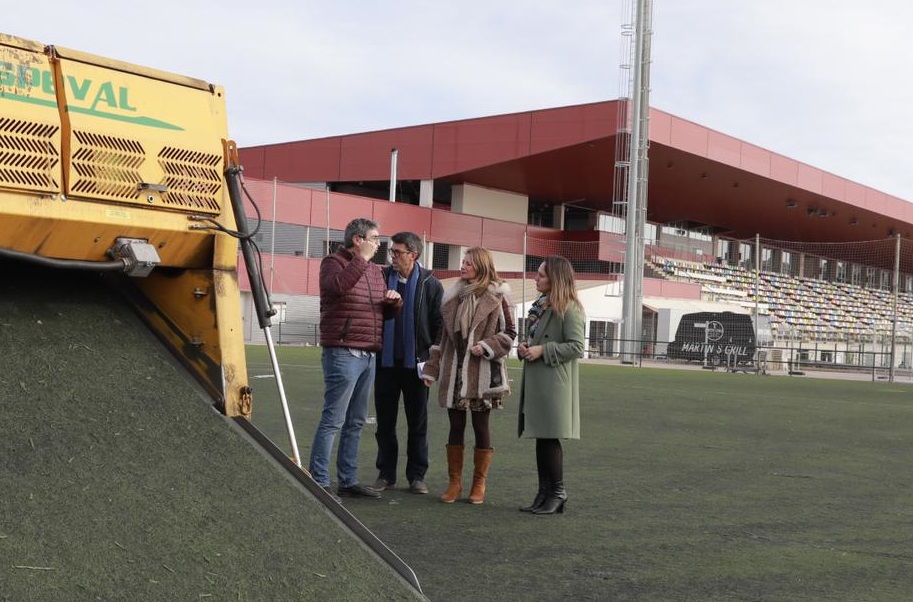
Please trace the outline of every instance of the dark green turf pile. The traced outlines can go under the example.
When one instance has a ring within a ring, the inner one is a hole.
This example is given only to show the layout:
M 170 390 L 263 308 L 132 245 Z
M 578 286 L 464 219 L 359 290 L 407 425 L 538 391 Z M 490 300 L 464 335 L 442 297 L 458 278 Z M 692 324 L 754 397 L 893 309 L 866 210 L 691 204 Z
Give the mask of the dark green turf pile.
M 0 600 L 415 600 L 412 590 L 336 522 L 322 506 L 275 468 L 232 423 L 214 411 L 201 393 L 124 304 L 95 277 L 0 263 L 0 508 Z

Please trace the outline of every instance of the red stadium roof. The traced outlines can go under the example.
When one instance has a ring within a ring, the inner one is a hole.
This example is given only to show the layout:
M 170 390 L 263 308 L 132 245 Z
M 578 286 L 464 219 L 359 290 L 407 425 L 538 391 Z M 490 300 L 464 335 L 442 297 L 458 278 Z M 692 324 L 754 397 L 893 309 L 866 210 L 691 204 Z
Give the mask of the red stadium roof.
M 619 100 L 240 149 L 241 159 L 248 176 L 290 182 L 388 182 L 392 147 L 398 150 L 397 180 L 433 180 L 455 184 L 466 183 L 524 194 L 539 204 L 569 203 L 595 210 L 611 210 Z M 650 109 L 648 221 L 659 224 L 680 223 L 708 226 L 718 235 L 741 240 L 758 234 L 770 239 L 833 242 L 881 239 L 898 232 L 905 237 L 913 236 L 913 204 L 656 109 Z

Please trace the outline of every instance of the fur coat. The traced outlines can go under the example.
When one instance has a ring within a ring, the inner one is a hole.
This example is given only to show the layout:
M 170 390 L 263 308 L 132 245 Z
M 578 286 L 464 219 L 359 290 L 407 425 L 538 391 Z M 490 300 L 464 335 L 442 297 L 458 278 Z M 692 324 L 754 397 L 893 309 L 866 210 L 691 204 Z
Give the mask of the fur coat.
M 439 406 L 446 408 L 452 408 L 455 396 L 461 399 L 499 399 L 510 394 L 510 386 L 506 369 L 506 358 L 517 335 L 512 303 L 508 297 L 510 290 L 506 283 L 493 284 L 479 297 L 465 346 L 460 345 L 462 352 L 458 358 L 458 342 L 460 338 L 457 313 L 461 295 L 467 287 L 467 282 L 459 280 L 445 292 L 442 303 L 443 326 L 440 341 L 431 348 L 429 359 L 423 367 L 423 378 L 432 382 L 439 381 Z M 473 356 L 468 349 L 478 343 L 484 350 L 483 356 Z M 461 386 L 456 391 L 457 381 Z M 456 378 L 458 369 L 460 378 Z

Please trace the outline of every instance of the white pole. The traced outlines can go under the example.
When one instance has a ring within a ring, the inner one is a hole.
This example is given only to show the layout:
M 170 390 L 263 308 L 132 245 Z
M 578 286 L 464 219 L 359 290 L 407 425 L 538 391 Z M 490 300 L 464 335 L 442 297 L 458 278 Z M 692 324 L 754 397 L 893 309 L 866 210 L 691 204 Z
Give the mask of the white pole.
M 755 296 L 754 319 L 754 337 L 756 350 L 755 353 L 755 367 L 758 368 L 758 360 L 760 351 L 759 336 L 759 314 L 760 274 L 760 258 L 761 254 L 760 239 L 759 233 L 756 233 L 755 246 Z M 757 374 L 762 373 L 758 369 Z
M 330 251 L 330 198 L 329 183 L 325 183 L 326 209 L 326 221 L 325 244 L 325 255 L 329 255 Z
M 396 202 L 396 193 L 397 171 L 398 150 L 394 147 L 391 151 L 390 183 L 389 200 L 391 202 Z
M 528 246 L 527 240 L 528 234 L 524 230 L 523 239 L 523 246 L 522 285 L 521 308 L 522 314 L 520 319 L 524 320 L 524 327 L 522 330 L 523 340 L 520 342 L 526 342 L 527 337 L 525 317 L 526 319 L 526 274 Z
M 269 327 L 263 329 L 274 374 L 275 375 L 284 417 L 295 464 L 301 469 L 302 466 L 296 438 L 282 379 Z
M 273 289 L 273 280 L 275 272 L 275 244 L 277 200 L 277 177 L 274 176 L 273 187 L 272 223 L 271 232 L 271 243 L 270 254 L 271 258 L 270 269 L 270 283 L 269 288 L 271 292 Z
M 892 314 L 891 345 L 889 357 L 890 357 L 889 382 L 894 382 L 895 376 L 895 357 L 898 314 L 899 278 L 900 274 L 899 270 L 900 264 L 901 240 L 901 235 L 898 233 L 896 237 L 894 271 L 893 277 Z

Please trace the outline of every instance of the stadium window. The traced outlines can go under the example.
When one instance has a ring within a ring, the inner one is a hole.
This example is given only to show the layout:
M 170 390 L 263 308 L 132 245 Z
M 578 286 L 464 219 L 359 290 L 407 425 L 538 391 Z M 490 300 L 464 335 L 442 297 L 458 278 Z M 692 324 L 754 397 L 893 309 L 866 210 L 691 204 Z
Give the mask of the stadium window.
M 842 283 L 847 282 L 847 267 L 845 262 L 838 261 L 836 264 L 836 281 Z
M 597 228 L 598 230 L 611 233 L 624 234 L 625 228 L 625 222 L 623 218 L 610 214 L 601 212 L 597 214 Z M 653 238 L 655 238 L 655 226 L 654 231 Z
M 441 243 L 439 242 L 434 244 L 433 251 L 433 255 L 430 262 L 432 269 L 443 270 L 447 270 L 449 266 L 449 261 L 450 245 L 446 243 Z
M 876 269 L 871 267 L 866 267 L 866 275 L 865 288 L 877 288 L 878 284 L 876 280 Z
M 654 244 L 657 239 L 657 225 L 646 223 L 644 229 L 644 236 L 645 240 L 654 241 Z
M 753 258 L 753 245 L 746 243 L 739 243 L 739 250 L 740 266 L 751 269 L 753 265 L 752 256 Z
M 764 271 L 772 271 L 773 267 L 773 250 L 768 248 L 762 248 L 762 254 L 761 252 L 762 262 L 761 269 Z
M 862 266 L 856 264 L 852 264 L 851 269 L 851 283 L 855 286 L 862 286 Z
M 792 253 L 788 251 L 783 251 L 781 255 L 781 264 L 780 273 L 788 275 L 793 275 L 792 266 Z
M 602 357 L 612 356 L 614 353 L 615 323 L 603 321 L 590 321 L 589 351 L 593 354 L 597 354 Z
M 913 276 L 909 275 L 904 275 L 904 290 L 907 292 L 913 292 Z

